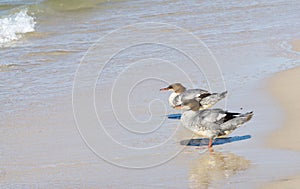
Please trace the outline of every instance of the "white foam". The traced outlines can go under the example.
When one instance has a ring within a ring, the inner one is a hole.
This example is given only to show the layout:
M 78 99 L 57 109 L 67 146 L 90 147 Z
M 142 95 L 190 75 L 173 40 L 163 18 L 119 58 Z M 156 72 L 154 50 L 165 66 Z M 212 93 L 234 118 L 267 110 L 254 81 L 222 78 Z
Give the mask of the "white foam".
M 34 17 L 31 16 L 27 14 L 27 9 L 24 9 L 16 13 L 12 14 L 0 19 L 0 46 L 4 46 L 3 45 L 12 41 L 20 39 L 22 35 L 26 33 L 36 31 L 34 30 L 35 24 Z

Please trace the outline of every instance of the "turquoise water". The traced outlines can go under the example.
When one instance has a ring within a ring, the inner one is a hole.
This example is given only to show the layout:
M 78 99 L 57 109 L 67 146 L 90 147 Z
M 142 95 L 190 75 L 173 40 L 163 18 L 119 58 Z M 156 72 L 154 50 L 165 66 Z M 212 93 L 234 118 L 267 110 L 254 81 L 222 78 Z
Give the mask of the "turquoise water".
M 247 81 L 261 79 L 272 73 L 297 65 L 296 59 L 284 44 L 295 38 L 299 38 L 300 18 L 298 8 L 300 4 L 298 0 L 287 1 L 281 0 L 275 0 L 269 1 L 265 0 L 248 2 L 236 0 L 228 1 L 178 1 L 174 0 L 168 1 L 157 0 L 153 1 L 133 1 L 127 0 L 107 1 L 101 0 L 97 1 L 71 0 L 67 1 L 51 0 L 40 1 L 25 0 L 7 1 L 0 0 L 0 76 L 1 84 L 0 99 L 3 112 L 24 108 L 28 103 L 41 102 L 50 97 L 71 93 L 72 85 L 77 66 L 88 48 L 97 40 L 110 32 L 130 24 L 145 22 L 158 22 L 170 24 L 183 28 L 201 39 L 215 55 L 220 65 L 228 87 L 234 87 Z M 119 57 L 117 66 L 105 69 L 107 73 L 106 82 L 111 82 L 109 75 L 119 72 L 130 62 L 137 60 L 143 56 L 134 56 L 132 51 Z M 164 50 L 158 47 L 151 52 L 146 53 L 151 57 L 162 57 Z M 197 74 L 190 70 L 190 74 L 197 75 L 195 80 L 203 81 L 203 75 Z M 123 35 L 119 39 L 131 41 L 135 37 Z M 138 49 L 143 55 L 143 47 Z M 98 59 L 96 54 L 93 59 Z

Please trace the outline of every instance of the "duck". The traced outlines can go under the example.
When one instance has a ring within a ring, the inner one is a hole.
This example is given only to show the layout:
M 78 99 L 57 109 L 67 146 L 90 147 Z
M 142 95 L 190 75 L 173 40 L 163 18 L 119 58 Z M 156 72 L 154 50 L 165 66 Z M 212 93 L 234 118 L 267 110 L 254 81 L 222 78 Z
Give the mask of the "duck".
M 228 135 L 245 123 L 249 121 L 253 116 L 253 111 L 245 113 L 241 113 L 229 112 L 222 109 L 211 109 L 199 110 L 199 104 L 197 100 L 193 99 L 189 100 L 184 100 L 180 106 L 182 110 L 184 110 L 180 120 L 182 125 L 197 135 L 204 137 L 209 139 L 208 148 L 212 148 L 213 140 L 218 137 L 223 137 Z
M 227 96 L 227 91 L 225 91 L 221 93 L 211 93 L 206 90 L 202 89 L 187 89 L 180 83 L 172 83 L 174 84 L 170 84 L 168 87 L 162 88 L 161 87 L 160 91 L 172 91 L 172 92 L 169 97 L 169 105 L 173 108 L 178 109 L 177 107 L 181 104 L 183 100 L 187 100 L 194 99 L 198 101 L 199 105 L 199 110 L 201 110 L 209 108 Z

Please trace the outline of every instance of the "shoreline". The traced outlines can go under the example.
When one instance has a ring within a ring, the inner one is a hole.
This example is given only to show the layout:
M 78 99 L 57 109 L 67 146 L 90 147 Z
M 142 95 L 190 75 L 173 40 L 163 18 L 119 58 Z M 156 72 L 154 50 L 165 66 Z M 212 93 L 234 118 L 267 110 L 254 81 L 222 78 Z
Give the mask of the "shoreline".
M 300 83 L 300 66 L 287 70 L 281 72 L 276 74 L 269 79 L 268 84 L 268 90 L 279 105 L 282 110 L 283 116 L 283 122 L 279 128 L 274 131 L 268 136 L 266 140 L 266 144 L 268 148 L 300 152 L 300 139 L 297 134 L 300 132 L 300 128 L 298 125 L 297 119 L 300 114 L 300 105 L 297 100 L 300 95 L 300 88 L 295 87 Z M 262 188 L 298 188 L 300 185 L 300 173 L 295 174 L 297 175 L 290 176 L 283 179 L 273 181 L 262 186 Z

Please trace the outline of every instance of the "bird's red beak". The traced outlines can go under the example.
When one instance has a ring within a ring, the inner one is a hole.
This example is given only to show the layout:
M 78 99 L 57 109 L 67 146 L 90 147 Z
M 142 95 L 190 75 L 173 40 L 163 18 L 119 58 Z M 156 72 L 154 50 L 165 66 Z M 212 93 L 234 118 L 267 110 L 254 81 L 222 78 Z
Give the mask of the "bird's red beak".
M 167 88 L 161 88 L 160 91 L 165 91 L 169 90 L 168 86 Z

